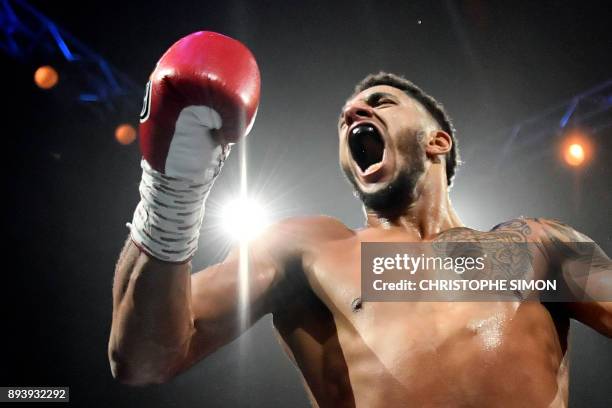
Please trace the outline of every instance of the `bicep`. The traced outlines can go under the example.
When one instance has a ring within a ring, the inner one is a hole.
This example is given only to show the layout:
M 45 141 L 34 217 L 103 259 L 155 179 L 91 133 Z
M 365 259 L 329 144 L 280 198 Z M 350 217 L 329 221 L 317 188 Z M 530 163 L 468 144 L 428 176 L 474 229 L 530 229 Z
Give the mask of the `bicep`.
M 230 252 L 225 261 L 192 275 L 191 280 L 191 302 L 194 332 L 189 348 L 189 353 L 184 363 L 187 367 L 237 337 L 263 316 L 276 310 L 299 295 L 308 285 L 303 274 L 303 262 L 307 253 L 319 242 L 347 238 L 352 232 L 338 222 L 327 217 L 305 217 L 285 220 L 269 228 L 256 239 L 252 240 L 248 249 L 248 262 L 243 262 L 241 251 L 239 247 Z
M 567 307 L 571 317 L 587 325 L 608 337 L 612 337 L 612 263 L 609 258 L 600 247 L 593 243 L 588 250 L 583 249 L 581 254 L 575 258 L 569 258 L 561 261 L 561 272 L 567 285 L 576 297 L 576 301 L 568 303 Z
M 552 266 L 559 270 L 561 277 L 575 299 L 567 304 L 570 316 L 586 324 L 605 335 L 612 336 L 612 262 L 603 250 L 592 240 L 587 236 L 560 222 L 553 220 L 539 220 L 542 227 L 543 235 L 542 239 L 549 255 Z
M 563 279 L 579 300 L 588 300 L 601 301 L 612 300 L 612 262 L 606 254 L 592 239 L 569 226 L 555 220 L 540 219 L 542 240 L 552 267 L 559 270 Z
M 190 359 L 198 359 L 204 357 L 235 338 L 272 310 L 272 292 L 279 275 L 278 267 L 270 256 L 256 251 L 249 251 L 248 262 L 241 262 L 239 249 L 234 249 L 224 261 L 193 274 L 191 278 L 191 302 L 194 332 L 189 349 Z

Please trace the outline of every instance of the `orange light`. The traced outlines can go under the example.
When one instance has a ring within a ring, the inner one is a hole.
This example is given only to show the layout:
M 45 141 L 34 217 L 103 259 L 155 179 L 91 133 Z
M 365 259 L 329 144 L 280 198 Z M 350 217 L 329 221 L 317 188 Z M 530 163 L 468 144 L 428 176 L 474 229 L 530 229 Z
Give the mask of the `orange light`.
M 39 88 L 47 90 L 52 88 L 58 83 L 59 77 L 57 71 L 53 67 L 49 66 L 40 66 L 35 72 L 34 77 L 34 81 Z
M 587 133 L 578 129 L 574 129 L 566 134 L 561 144 L 561 155 L 566 164 L 572 167 L 577 167 L 586 165 L 592 158 L 594 151 L 591 141 Z
M 115 133 L 115 137 L 118 142 L 123 145 L 128 145 L 132 143 L 136 138 L 136 131 L 132 125 L 128 124 L 121 124 L 116 128 Z
M 566 151 L 565 157 L 565 161 L 571 166 L 578 166 L 583 163 L 585 158 L 585 154 L 584 149 L 582 145 L 577 143 L 574 143 L 569 146 Z

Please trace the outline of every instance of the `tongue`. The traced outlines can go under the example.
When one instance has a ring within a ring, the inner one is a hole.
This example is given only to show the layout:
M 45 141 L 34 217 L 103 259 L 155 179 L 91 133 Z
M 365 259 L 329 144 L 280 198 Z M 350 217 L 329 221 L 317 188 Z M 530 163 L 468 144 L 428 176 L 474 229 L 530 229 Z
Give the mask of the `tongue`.
M 382 161 L 377 163 L 376 163 L 369 166 L 363 173 L 364 175 L 368 175 L 373 173 L 375 172 L 382 167 Z

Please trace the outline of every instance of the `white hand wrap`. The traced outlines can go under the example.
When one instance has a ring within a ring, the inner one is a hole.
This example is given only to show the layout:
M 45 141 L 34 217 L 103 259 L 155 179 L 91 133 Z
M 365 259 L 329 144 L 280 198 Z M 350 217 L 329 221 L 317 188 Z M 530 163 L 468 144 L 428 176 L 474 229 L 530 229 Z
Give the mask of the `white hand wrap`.
M 217 146 L 213 151 L 213 157 L 202 181 L 192 181 L 187 179 L 167 176 L 151 168 L 144 158 L 140 163 L 143 171 L 139 189 L 141 200 L 136 209 L 130 226 L 132 240 L 144 250 L 156 258 L 170 262 L 184 262 L 190 260 L 197 249 L 200 228 L 202 223 L 204 212 L 204 203 L 217 176 L 230 150 L 229 146 Z
M 132 240 L 143 250 L 158 259 L 170 262 L 184 262 L 190 260 L 197 249 L 200 228 L 203 220 L 205 200 L 230 151 L 229 145 L 220 145 L 214 141 L 211 130 L 221 128 L 221 119 L 217 112 L 205 106 L 189 106 L 182 110 L 177 120 L 166 160 L 164 173 L 154 170 L 144 158 L 141 162 L 143 172 L 139 189 L 141 200 L 134 213 L 132 224 L 127 224 L 130 228 Z

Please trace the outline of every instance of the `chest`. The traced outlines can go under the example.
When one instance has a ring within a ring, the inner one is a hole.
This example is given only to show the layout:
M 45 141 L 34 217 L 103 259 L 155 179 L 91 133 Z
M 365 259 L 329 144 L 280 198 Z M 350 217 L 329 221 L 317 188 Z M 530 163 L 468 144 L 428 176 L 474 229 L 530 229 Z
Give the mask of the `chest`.
M 392 373 L 393 378 L 401 378 L 407 381 L 416 373 L 420 373 L 424 387 L 433 386 L 440 381 L 442 373 L 455 373 L 450 376 L 458 379 L 464 370 L 481 373 L 483 382 L 490 373 L 483 368 L 511 365 L 520 360 L 546 359 L 546 350 L 555 350 L 555 358 L 560 356 L 555 327 L 546 309 L 537 302 L 502 301 L 490 302 L 361 302 L 361 280 L 360 241 L 358 245 L 340 245 L 327 247 L 310 266 L 309 277 L 314 291 L 330 312 L 338 345 L 347 361 L 349 371 L 356 372 L 363 366 L 367 366 L 369 371 L 380 375 Z M 422 376 L 425 371 L 431 376 Z
M 392 266 L 393 272 L 384 271 L 385 277 L 393 276 L 396 281 L 408 275 L 410 279 L 416 282 L 422 279 L 505 280 L 530 280 L 543 278 L 548 274 L 546 261 L 537 245 L 526 241 L 518 242 L 515 237 L 508 237 L 505 232 L 482 232 L 462 228 L 459 232 L 451 231 L 442 234 L 432 241 L 416 241 L 413 237 L 406 234 L 392 232 L 375 235 L 363 235 L 357 234 L 354 238 L 327 243 L 316 248 L 310 255 L 305 272 L 314 291 L 330 310 L 351 320 L 355 314 L 365 310 L 365 305 L 361 302 L 364 283 L 382 276 L 373 274 L 369 263 L 371 256 L 367 255 L 373 245 L 381 249 L 381 255 L 392 255 L 386 259 Z M 509 294 L 521 299 L 526 292 L 514 291 L 507 285 Z M 439 266 L 447 267 L 449 260 L 453 260 L 455 270 L 441 270 Z M 389 296 L 389 300 L 421 300 L 415 297 L 406 298 Z M 410 268 L 420 261 L 421 269 L 414 275 Z M 395 305 L 387 308 L 411 309 L 411 305 L 405 304 L 401 306 Z M 461 274 L 457 274 L 459 261 L 463 262 Z M 475 300 L 468 296 L 463 300 Z M 399 252 L 404 258 L 397 259 Z M 384 252 L 385 248 L 395 248 Z M 402 271 L 396 268 L 409 268 Z

